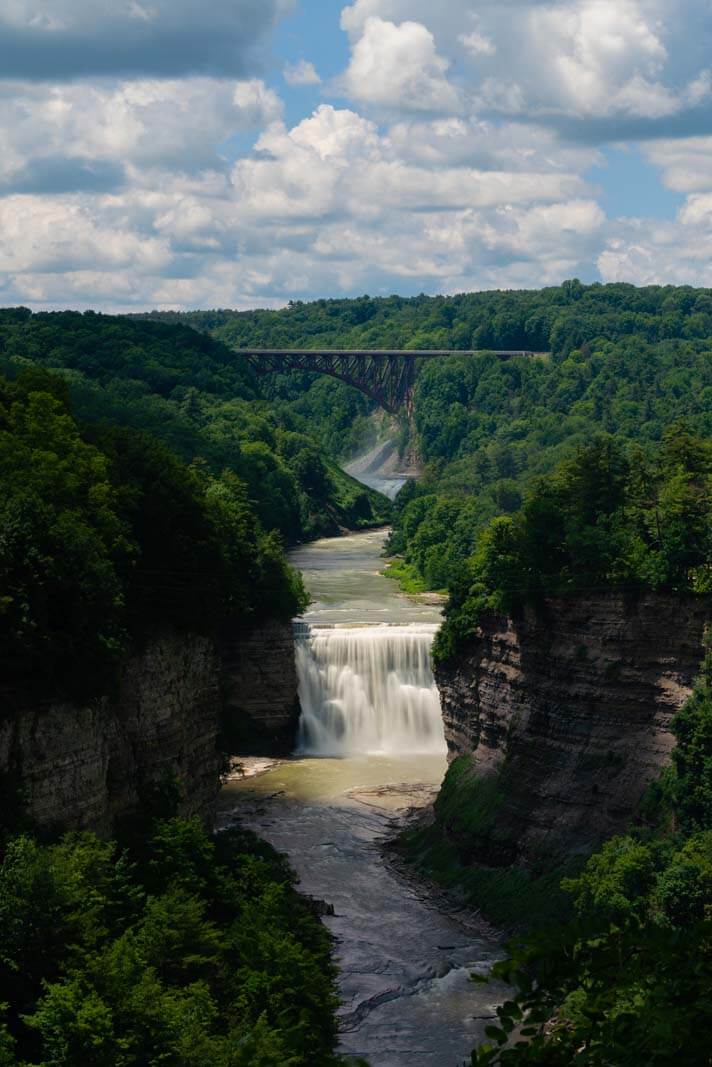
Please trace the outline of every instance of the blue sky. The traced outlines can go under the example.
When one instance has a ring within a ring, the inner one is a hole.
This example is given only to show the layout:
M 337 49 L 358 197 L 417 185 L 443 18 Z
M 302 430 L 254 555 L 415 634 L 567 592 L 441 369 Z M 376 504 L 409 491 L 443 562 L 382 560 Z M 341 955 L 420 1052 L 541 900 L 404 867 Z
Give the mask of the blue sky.
M 436 7 L 431 0 L 211 0 L 0 0 L 0 297 L 5 304 L 126 310 L 151 307 L 280 306 L 292 298 L 391 293 L 444 292 L 554 284 L 574 275 L 589 280 L 712 285 L 712 16 L 707 0 L 444 0 Z

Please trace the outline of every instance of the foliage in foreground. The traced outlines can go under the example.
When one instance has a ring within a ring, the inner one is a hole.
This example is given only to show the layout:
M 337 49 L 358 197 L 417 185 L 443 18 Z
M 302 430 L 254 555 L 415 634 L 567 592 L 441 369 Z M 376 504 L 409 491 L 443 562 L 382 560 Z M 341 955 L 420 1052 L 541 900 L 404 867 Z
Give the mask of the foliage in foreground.
M 514 986 L 514 996 L 498 1010 L 499 1025 L 488 1029 L 489 1042 L 472 1053 L 473 1067 L 492 1065 L 590 1065 L 594 1067 L 665 1067 L 672 1063 L 701 1067 L 712 1062 L 709 1039 L 712 1022 L 712 702 L 712 651 L 708 651 L 695 692 L 675 721 L 676 745 L 672 767 L 652 792 L 648 809 L 649 824 L 626 836 L 613 838 L 591 857 L 581 875 L 562 882 L 573 901 L 574 921 L 513 942 L 511 958 L 495 966 L 494 975 Z
M 330 936 L 294 887 L 294 878 L 284 860 L 250 833 L 234 829 L 211 838 L 197 820 L 168 819 L 156 822 L 142 845 L 126 851 L 89 833 L 68 833 L 56 844 L 42 845 L 27 835 L 9 840 L 0 871 L 0 1003 L 4 1003 L 4 1024 L 0 1032 L 0 1063 L 5 1067 L 146 1067 L 162 1064 L 178 1067 L 324 1067 L 335 1063 L 335 972 L 330 960 Z

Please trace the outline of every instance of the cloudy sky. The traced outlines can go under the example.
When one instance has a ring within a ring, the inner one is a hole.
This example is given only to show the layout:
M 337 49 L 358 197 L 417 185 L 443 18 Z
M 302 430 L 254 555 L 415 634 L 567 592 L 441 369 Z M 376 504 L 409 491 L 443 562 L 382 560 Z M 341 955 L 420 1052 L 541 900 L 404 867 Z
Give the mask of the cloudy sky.
M 551 284 L 573 276 L 591 280 L 712 285 L 712 4 L 710 0 L 360 0 L 347 5 L 323 0 L 0 0 L 0 304 L 105 309 L 280 306 L 290 299 L 343 295 L 456 291 Z

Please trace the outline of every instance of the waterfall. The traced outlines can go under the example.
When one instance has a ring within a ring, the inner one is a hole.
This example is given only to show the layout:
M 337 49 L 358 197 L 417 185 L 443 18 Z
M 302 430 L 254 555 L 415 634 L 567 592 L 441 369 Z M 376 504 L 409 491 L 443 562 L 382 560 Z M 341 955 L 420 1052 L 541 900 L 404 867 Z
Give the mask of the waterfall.
M 297 630 L 296 658 L 302 714 L 299 731 L 299 751 L 304 754 L 335 756 L 366 754 L 444 754 L 445 744 L 439 696 L 431 670 L 430 649 L 438 626 L 430 624 L 338 626 L 302 626 Z

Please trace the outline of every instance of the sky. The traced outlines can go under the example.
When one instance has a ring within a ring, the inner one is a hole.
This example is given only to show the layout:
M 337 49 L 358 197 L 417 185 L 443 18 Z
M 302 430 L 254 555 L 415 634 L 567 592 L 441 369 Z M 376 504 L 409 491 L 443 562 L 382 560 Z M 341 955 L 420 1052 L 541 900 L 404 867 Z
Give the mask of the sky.
M 361 295 L 436 293 L 555 285 L 565 279 L 712 286 L 712 0 L 352 0 L 22 0 L 0 0 L 0 304 L 106 310 L 279 307 L 292 300 Z

